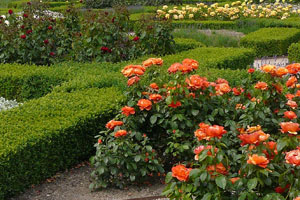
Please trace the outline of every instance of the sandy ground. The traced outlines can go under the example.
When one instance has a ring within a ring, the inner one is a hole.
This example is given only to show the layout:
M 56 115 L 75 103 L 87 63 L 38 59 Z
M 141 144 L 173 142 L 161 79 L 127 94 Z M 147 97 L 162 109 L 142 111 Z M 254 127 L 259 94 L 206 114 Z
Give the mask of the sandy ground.
M 119 200 L 139 198 L 146 199 L 142 197 L 160 196 L 161 193 L 164 187 L 165 186 L 159 183 L 149 186 L 138 187 L 134 186 L 130 187 L 126 190 L 112 189 L 107 189 L 100 191 L 96 192 L 92 192 L 89 190 L 90 178 L 90 174 L 92 170 L 88 165 L 82 165 L 84 166 L 77 167 L 64 173 L 58 174 L 40 185 L 35 186 L 29 189 L 22 194 L 18 196 L 10 199 L 13 200 Z

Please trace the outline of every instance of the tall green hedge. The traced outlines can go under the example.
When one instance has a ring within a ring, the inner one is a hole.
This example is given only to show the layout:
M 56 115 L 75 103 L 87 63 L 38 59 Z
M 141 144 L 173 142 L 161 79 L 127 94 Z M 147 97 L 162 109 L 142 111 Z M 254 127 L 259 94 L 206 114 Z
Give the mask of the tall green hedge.
M 257 31 L 251 33 L 247 35 L 241 39 L 241 46 L 243 46 L 247 48 L 253 48 L 255 51 L 257 56 L 261 57 L 266 56 L 282 55 L 286 55 L 288 51 L 288 47 L 294 42 L 296 42 L 300 40 L 300 29 L 292 28 L 264 28 Z
M 296 62 L 300 62 L 300 43 L 294 43 L 292 44 L 291 44 L 288 50 L 288 56 L 289 62 L 293 63 Z
M 36 100 L 32 100 L 17 108 L 4 112 L 0 113 L 0 199 L 6 198 L 21 191 L 32 184 L 36 184 L 60 170 L 70 167 L 91 155 L 93 151 L 94 136 L 102 129 L 107 121 L 113 117 L 116 111 L 123 98 L 120 92 L 114 88 L 98 89 L 93 88 L 82 91 L 76 91 L 72 93 L 52 93 Z

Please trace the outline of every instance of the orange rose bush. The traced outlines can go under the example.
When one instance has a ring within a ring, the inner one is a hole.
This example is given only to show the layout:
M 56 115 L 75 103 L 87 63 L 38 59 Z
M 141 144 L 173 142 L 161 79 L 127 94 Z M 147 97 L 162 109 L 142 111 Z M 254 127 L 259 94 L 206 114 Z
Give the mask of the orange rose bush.
M 162 194 L 172 199 L 296 199 L 300 194 L 300 138 L 298 134 L 300 130 L 298 105 L 300 97 L 298 78 L 300 64 L 294 64 L 281 68 L 269 65 L 264 66 L 259 70 L 249 69 L 247 78 L 233 85 L 227 80 L 220 78 L 214 80 L 198 75 L 197 71 L 200 67 L 198 61 L 189 58 L 165 67 L 163 61 L 158 58 L 151 58 L 138 65 L 129 65 L 124 67 L 122 73 L 128 80 L 128 88 L 125 92 L 127 102 L 116 117 L 108 122 L 105 130 L 97 137 L 99 142 L 95 145 L 97 149 L 96 155 L 92 159 L 92 163 L 96 168 L 92 175 L 94 179 L 93 188 L 104 187 L 108 185 L 116 185 L 120 187 L 132 182 L 143 181 L 159 176 L 165 172 L 171 170 L 166 176 L 167 186 Z

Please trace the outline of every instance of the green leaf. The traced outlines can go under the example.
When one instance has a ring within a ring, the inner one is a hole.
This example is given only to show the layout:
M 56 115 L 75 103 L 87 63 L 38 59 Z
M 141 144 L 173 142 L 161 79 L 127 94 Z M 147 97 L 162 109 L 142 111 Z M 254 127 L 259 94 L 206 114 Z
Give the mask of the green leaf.
M 172 103 L 172 97 L 170 96 L 169 95 L 166 99 L 166 104 L 168 105 Z
M 247 186 L 249 190 L 254 190 L 252 189 L 256 188 L 258 182 L 257 178 L 252 178 L 254 179 L 250 179 L 247 184 Z
M 197 175 L 198 177 L 200 173 L 200 169 L 192 169 L 189 175 L 189 177 L 193 179 L 197 177 Z
M 193 116 L 197 116 L 199 114 L 199 110 L 192 110 L 191 112 Z
M 203 172 L 200 176 L 200 180 L 203 182 L 206 180 L 207 176 L 207 172 Z
M 140 155 L 136 155 L 134 159 L 136 163 L 137 162 L 140 161 L 141 157 Z
M 210 193 L 206 193 L 201 200 L 210 200 L 212 196 Z
M 152 115 L 150 118 L 150 120 L 151 124 L 155 124 L 157 120 L 157 116 L 156 115 Z
M 217 186 L 223 189 L 225 189 L 227 183 L 226 180 L 225 176 L 220 176 L 216 178 L 216 182 Z
M 168 172 L 170 173 L 167 173 L 166 177 L 165 182 L 168 183 L 172 180 L 172 172 Z
M 287 145 L 287 141 L 286 141 L 283 139 L 279 139 L 277 145 L 277 150 L 280 151 Z

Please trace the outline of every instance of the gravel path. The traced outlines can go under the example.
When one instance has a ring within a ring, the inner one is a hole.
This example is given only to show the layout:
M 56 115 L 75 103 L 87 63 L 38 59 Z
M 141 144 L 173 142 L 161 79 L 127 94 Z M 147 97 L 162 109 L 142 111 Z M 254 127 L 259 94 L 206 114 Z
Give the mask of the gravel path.
M 146 186 L 140 187 L 132 186 L 125 190 L 113 189 L 107 189 L 97 192 L 90 192 L 89 187 L 90 182 L 89 178 L 92 170 L 88 165 L 82 164 L 71 170 L 56 175 L 52 178 L 47 180 L 46 182 L 25 191 L 26 192 L 10 200 L 119 200 L 139 198 L 146 199 L 145 197 L 156 196 L 160 196 L 161 193 L 164 187 L 164 185 L 158 183 L 151 186 Z M 165 198 L 160 198 L 162 200 Z

